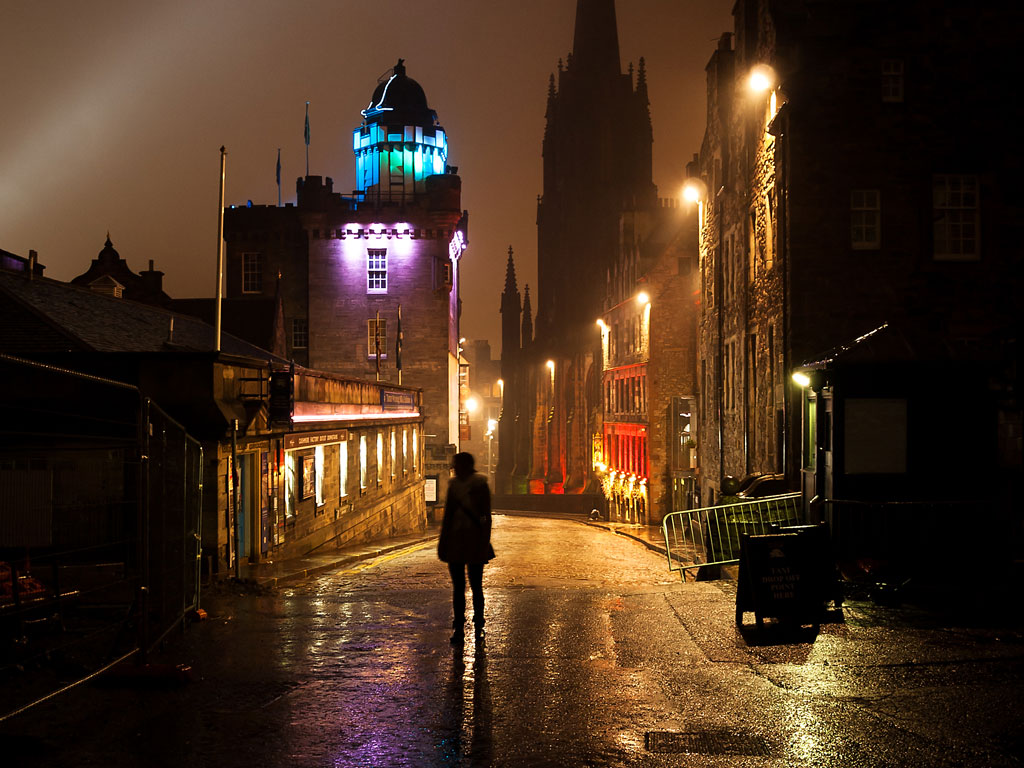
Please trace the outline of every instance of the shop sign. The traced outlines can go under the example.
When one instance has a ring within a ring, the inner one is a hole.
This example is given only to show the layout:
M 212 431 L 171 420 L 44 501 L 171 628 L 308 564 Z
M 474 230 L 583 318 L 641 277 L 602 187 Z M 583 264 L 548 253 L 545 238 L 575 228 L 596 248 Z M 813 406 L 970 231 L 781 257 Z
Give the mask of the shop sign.
M 334 431 L 286 434 L 284 437 L 284 444 L 285 450 L 293 450 L 343 442 L 347 439 L 347 430 L 332 430 Z
M 384 410 L 416 410 L 415 393 L 406 391 L 399 391 L 382 389 L 380 391 L 381 405 Z

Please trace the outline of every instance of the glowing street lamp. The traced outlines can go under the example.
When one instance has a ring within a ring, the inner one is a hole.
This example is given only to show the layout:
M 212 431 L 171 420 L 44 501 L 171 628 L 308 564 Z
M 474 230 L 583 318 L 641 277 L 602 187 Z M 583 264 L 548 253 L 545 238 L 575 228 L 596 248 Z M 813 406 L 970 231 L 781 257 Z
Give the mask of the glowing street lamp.
M 690 203 L 697 203 L 701 202 L 706 198 L 707 192 L 707 188 L 703 181 L 697 178 L 689 178 L 685 183 L 682 192 L 683 199 Z
M 768 65 L 758 65 L 751 70 L 748 81 L 748 85 L 753 92 L 758 93 L 762 93 L 772 88 L 775 81 L 774 71 Z
M 805 374 L 801 372 L 794 372 L 792 375 L 792 380 L 802 388 L 807 388 L 811 383 L 810 378 Z
M 637 296 L 638 303 L 642 306 L 646 305 L 650 303 L 650 299 L 649 295 L 645 292 L 641 291 Z
M 466 399 L 465 404 L 466 410 L 470 413 L 474 413 L 479 407 L 479 402 L 476 398 L 471 396 Z

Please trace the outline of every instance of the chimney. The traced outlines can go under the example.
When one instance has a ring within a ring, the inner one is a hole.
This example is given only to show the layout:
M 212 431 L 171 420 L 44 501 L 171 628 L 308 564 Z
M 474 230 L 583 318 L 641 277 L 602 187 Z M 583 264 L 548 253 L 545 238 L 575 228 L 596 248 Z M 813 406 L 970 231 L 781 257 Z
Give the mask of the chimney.
M 169 318 L 169 325 L 167 343 L 174 343 L 174 318 L 173 316 Z M 150 267 L 152 271 L 152 262 L 150 262 Z

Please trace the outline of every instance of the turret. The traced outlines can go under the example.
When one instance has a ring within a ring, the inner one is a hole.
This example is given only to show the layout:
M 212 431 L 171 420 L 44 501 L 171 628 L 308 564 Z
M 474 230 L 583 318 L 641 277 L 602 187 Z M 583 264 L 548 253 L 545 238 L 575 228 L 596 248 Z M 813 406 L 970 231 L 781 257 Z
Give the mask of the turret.
M 353 132 L 353 148 L 356 158 L 356 191 L 384 200 L 403 202 L 427 192 L 425 181 L 429 176 L 445 174 L 448 153 L 447 136 L 437 121 L 436 113 L 429 108 L 423 88 L 405 73 L 404 59 L 400 59 L 389 75 L 379 81 L 367 107 L 361 111 L 364 123 Z

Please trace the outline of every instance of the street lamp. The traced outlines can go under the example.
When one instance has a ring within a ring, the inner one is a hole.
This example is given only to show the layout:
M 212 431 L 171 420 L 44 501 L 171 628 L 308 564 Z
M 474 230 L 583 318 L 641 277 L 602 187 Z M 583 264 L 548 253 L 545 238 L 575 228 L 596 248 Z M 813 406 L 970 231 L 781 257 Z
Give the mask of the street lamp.
M 766 65 L 758 65 L 751 70 L 748 81 L 749 88 L 756 93 L 762 93 L 772 88 L 775 81 L 775 74 L 773 69 Z

